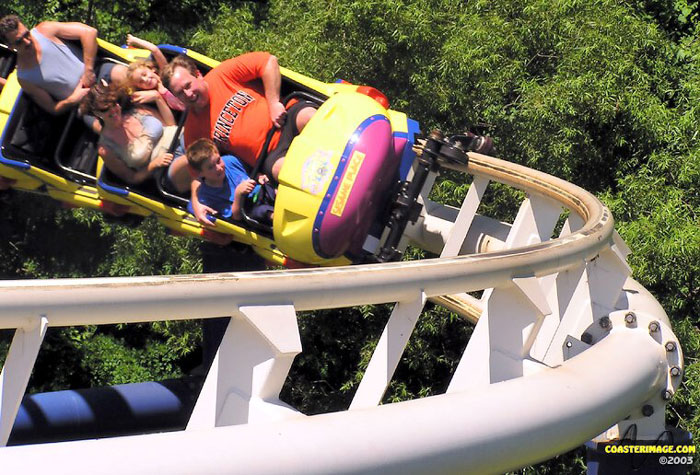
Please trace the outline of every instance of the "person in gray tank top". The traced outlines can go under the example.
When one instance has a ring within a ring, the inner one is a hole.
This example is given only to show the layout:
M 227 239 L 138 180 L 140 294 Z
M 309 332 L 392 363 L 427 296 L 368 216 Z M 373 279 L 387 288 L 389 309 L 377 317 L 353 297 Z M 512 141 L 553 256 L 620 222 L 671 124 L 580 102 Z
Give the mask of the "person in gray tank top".
M 97 51 L 97 30 L 85 24 L 73 22 L 42 22 L 30 32 L 15 15 L 9 15 L 0 19 L 0 34 L 17 52 L 17 73 L 19 82 L 23 90 L 44 110 L 55 115 L 61 114 L 79 103 L 95 82 L 94 64 Z M 80 40 L 82 51 L 73 45 L 62 40 Z
M 65 44 L 57 44 L 47 38 L 36 29 L 31 29 L 31 35 L 38 43 L 42 53 L 39 61 L 34 67 L 18 69 L 17 73 L 18 79 L 21 83 L 30 83 L 43 89 L 56 99 L 64 99 L 70 96 L 80 82 L 82 77 L 83 64 L 82 59 L 82 53 L 76 45 L 71 43 Z

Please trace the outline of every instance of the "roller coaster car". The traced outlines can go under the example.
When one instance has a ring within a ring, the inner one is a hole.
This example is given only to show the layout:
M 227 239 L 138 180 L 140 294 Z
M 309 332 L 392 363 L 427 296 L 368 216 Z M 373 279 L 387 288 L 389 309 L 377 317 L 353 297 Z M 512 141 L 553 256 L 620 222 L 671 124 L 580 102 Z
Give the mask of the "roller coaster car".
M 45 194 L 71 207 L 87 207 L 110 212 L 109 204 L 102 200 L 96 187 L 96 168 L 98 160 L 96 148 L 97 136 L 85 126 L 75 111 L 59 116 L 49 115 L 39 108 L 22 90 L 17 80 L 15 69 L 16 54 L 4 45 L 0 45 L 0 75 L 8 80 L 0 95 L 0 189 L 10 185 L 15 189 Z M 149 53 L 143 50 L 126 50 L 98 40 L 100 46 L 98 64 L 107 61 L 127 62 L 145 56 Z
M 342 265 L 361 262 L 392 260 L 399 256 L 398 243 L 408 222 L 417 218 L 420 208 L 416 201 L 429 171 L 438 169 L 437 158 L 467 162 L 464 144 L 433 135 L 420 145 L 424 151 L 417 161 L 413 146 L 417 141 L 418 124 L 402 113 L 389 109 L 387 99 L 374 88 L 346 83 L 324 83 L 282 68 L 281 95 L 291 99 L 300 97 L 318 104 L 318 110 L 300 134 L 293 140 L 280 173 L 272 225 L 256 221 L 249 216 L 250 202 L 245 203 L 242 221 L 215 219 L 211 227 L 203 227 L 188 211 L 188 198 L 173 191 L 164 173 L 156 174 L 155 179 L 135 186 L 125 184 L 104 166 L 96 151 L 96 136 L 84 126 L 74 112 L 62 117 L 47 117 L 21 92 L 14 73 L 13 53 L 4 47 L 1 72 L 10 80 L 0 96 L 0 125 L 3 131 L 0 159 L 0 177 L 19 189 L 39 191 L 73 206 L 85 206 L 124 216 L 147 216 L 152 214 L 175 233 L 200 237 L 224 244 L 233 240 L 250 245 L 263 257 L 278 264 Z M 148 51 L 120 48 L 100 40 L 98 60 L 128 62 L 147 55 Z M 195 60 L 203 74 L 219 63 L 194 52 L 170 45 L 160 45 L 166 57 L 184 53 Z M 406 181 L 412 166 L 414 170 L 412 181 Z

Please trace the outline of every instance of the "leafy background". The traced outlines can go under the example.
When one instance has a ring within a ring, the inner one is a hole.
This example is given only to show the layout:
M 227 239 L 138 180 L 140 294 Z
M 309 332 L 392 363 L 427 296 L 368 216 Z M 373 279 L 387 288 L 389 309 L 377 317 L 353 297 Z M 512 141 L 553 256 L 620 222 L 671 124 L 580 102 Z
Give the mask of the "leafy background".
M 668 407 L 667 421 L 699 434 L 700 375 L 698 319 L 700 315 L 700 144 L 698 2 L 691 0 L 466 0 L 365 1 L 275 0 L 265 2 L 128 0 L 122 2 L 7 0 L 0 7 L 0 14 L 18 12 L 29 25 L 44 19 L 83 21 L 99 28 L 101 37 L 120 44 L 130 32 L 159 43 L 181 44 L 220 60 L 250 50 L 271 50 L 289 68 L 328 82 L 340 78 L 377 87 L 389 97 L 393 107 L 420 121 L 424 129 L 462 130 L 466 127 L 494 136 L 500 157 L 558 176 L 592 191 L 611 208 L 620 233 L 634 253 L 629 258 L 636 279 L 649 289 L 667 310 L 685 352 L 686 375 L 681 389 Z M 10 279 L 202 272 L 207 253 L 196 241 L 169 236 L 150 220 L 133 229 L 106 222 L 101 215 L 81 210 L 64 210 L 36 196 L 3 195 L 0 222 L 0 277 Z M 189 372 L 200 359 L 201 330 L 196 323 L 168 324 L 161 322 L 152 325 L 50 329 L 30 384 L 32 391 L 161 379 Z M 320 312 L 299 317 L 305 352 L 298 357 L 282 396 L 308 414 L 346 408 L 388 315 L 388 306 Z M 471 330 L 469 326 L 443 309 L 427 307 L 384 401 L 393 401 L 443 392 Z M 530 473 L 579 473 L 585 469 L 580 449 L 522 471 Z M 456 204 L 468 186 L 449 175 L 438 186 L 436 199 Z M 516 194 L 502 189 L 490 208 L 503 216 L 512 215 Z M 0 340 L 6 349 L 9 335 Z

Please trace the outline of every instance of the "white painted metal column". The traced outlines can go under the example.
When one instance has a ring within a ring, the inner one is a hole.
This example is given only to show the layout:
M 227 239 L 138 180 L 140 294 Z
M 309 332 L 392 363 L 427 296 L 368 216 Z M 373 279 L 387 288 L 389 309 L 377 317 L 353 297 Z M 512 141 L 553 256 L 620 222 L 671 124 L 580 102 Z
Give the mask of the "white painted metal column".
M 484 311 L 477 324 L 448 388 L 447 393 L 465 390 L 472 387 L 486 385 L 525 375 L 531 370 L 538 370 L 540 365 L 528 357 L 529 349 L 533 345 L 545 314 L 551 313 L 538 279 L 533 276 L 514 276 L 509 286 L 485 290 L 482 297 Z M 548 240 L 562 211 L 560 203 L 534 195 L 523 201 L 506 242 L 506 248 L 511 249 Z
M 424 305 L 426 300 L 426 295 L 422 291 L 414 300 L 398 302 L 395 306 L 376 347 L 351 404 L 349 409 L 353 410 L 373 407 L 379 404 L 391 380 Z
M 585 277 L 586 262 L 582 260 L 579 265 L 561 271 L 557 273 L 544 276 L 541 280 L 542 287 L 547 297 L 552 313 L 544 318 L 539 332 L 539 336 L 531 350 L 531 356 L 538 361 L 544 361 L 546 353 L 552 348 L 559 348 L 559 361 L 563 361 L 564 353 L 573 353 L 581 350 L 581 346 L 587 346 L 577 339 L 568 338 L 569 332 L 553 346 L 552 342 L 553 336 L 559 328 L 563 317 L 567 312 L 580 315 L 586 312 L 589 305 L 589 291 Z M 580 229 L 584 223 L 583 219 L 572 212 L 565 222 L 558 237 L 563 238 Z M 571 350 L 563 350 L 562 345 L 571 344 Z M 558 364 L 551 360 L 547 361 L 551 364 Z
M 10 436 L 12 428 L 29 380 L 39 350 L 48 326 L 48 320 L 44 314 L 36 319 L 33 326 L 16 329 L 15 333 L 2 370 L 0 374 L 0 446 L 6 446 Z
M 458 255 L 467 234 L 470 229 L 486 189 L 489 183 L 489 179 L 481 176 L 474 176 L 473 180 L 470 186 L 451 231 L 440 257 L 452 257 Z
M 384 330 L 351 404 L 350 409 L 358 409 L 376 406 L 384 395 L 424 306 L 426 298 L 423 292 L 417 298 L 411 301 L 397 303 Z M 484 193 L 489 182 L 487 178 L 475 176 L 464 200 L 440 257 L 451 257 L 457 255 L 471 226 Z
M 294 307 L 290 305 L 239 307 L 232 317 L 213 362 L 187 427 L 190 430 L 237 424 L 260 422 L 301 415 L 302 414 L 279 400 L 279 394 L 295 356 L 301 352 L 301 344 Z
M 608 330 L 604 319 L 614 310 L 623 286 L 631 271 L 625 260 L 626 245 L 620 240 L 618 244 L 606 248 L 593 260 L 578 268 L 558 273 L 555 278 L 556 286 L 552 286 L 551 292 L 556 292 L 557 305 L 560 310 L 560 322 L 553 336 L 549 335 L 542 340 L 550 342 L 543 359 L 546 364 L 557 365 L 574 354 L 566 351 L 566 345 L 586 346 L 606 335 Z M 581 337 L 589 341 L 581 342 Z M 552 277 L 548 276 L 551 283 Z

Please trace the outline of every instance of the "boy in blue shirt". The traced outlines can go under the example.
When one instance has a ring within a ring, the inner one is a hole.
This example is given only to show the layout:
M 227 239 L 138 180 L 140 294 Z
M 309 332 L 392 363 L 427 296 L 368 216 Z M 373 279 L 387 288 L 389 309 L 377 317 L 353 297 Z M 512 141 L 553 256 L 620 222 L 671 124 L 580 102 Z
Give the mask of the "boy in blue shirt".
M 256 187 L 256 181 L 249 178 L 247 173 L 239 159 L 231 155 L 220 156 L 219 152 L 215 144 L 209 138 L 202 138 L 192 143 L 187 149 L 186 154 L 189 165 L 198 175 L 198 182 L 193 184 L 189 209 L 192 213 L 195 207 L 199 207 L 211 215 L 238 220 L 242 218 L 241 208 L 246 195 L 250 194 Z M 253 206 L 250 217 L 261 222 L 271 222 L 273 215 L 273 206 L 263 202 Z M 275 191 L 268 183 L 269 179 L 266 175 L 260 175 L 258 181 L 261 187 L 265 187 L 265 192 L 274 199 Z

